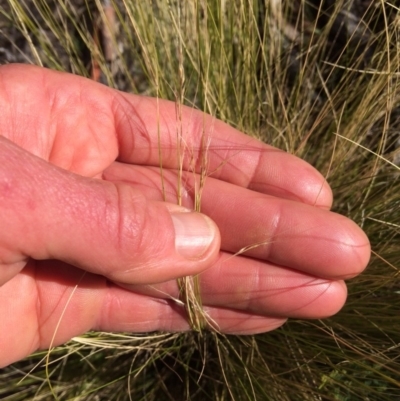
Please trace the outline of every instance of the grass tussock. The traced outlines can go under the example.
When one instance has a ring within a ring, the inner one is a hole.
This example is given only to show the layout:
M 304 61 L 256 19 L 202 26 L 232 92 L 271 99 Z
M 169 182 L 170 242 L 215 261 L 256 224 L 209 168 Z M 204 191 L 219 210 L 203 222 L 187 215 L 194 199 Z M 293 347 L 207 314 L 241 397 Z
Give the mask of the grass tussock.
M 174 100 L 177 105 L 177 124 L 179 128 L 179 107 L 183 104 L 201 109 L 266 142 L 302 157 L 318 168 L 331 184 L 335 197 L 334 210 L 350 217 L 363 227 L 372 242 L 373 258 L 366 272 L 349 283 L 349 300 L 343 311 L 333 318 L 322 321 L 291 321 L 276 332 L 252 337 L 226 337 L 212 332 L 142 336 L 90 333 L 52 351 L 46 364 L 46 353 L 40 353 L 0 371 L 0 398 L 10 401 L 25 400 L 276 400 L 335 400 L 342 401 L 399 399 L 400 390 L 400 282 L 399 278 L 400 258 L 400 130 L 399 7 L 396 2 L 359 0 L 291 1 L 233 0 L 155 1 L 101 0 L 6 0 L 0 3 L 0 58 L 2 63 L 19 61 L 42 65 L 90 77 L 119 89 Z M 181 284 L 189 300 L 198 301 L 195 278 Z M 193 327 L 201 328 L 201 304 L 194 303 Z M 184 131 L 176 129 L 182 153 L 179 157 L 185 157 Z

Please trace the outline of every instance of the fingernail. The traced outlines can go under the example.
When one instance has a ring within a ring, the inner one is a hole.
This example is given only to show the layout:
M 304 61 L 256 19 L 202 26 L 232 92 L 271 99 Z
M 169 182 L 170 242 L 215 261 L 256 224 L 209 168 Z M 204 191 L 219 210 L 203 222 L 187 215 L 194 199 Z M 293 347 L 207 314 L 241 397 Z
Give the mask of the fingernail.
M 203 256 L 210 247 L 214 240 L 216 235 L 216 230 L 213 222 L 207 217 L 200 213 L 194 212 L 172 212 L 171 215 L 175 230 L 175 246 L 179 254 L 188 259 L 197 259 Z

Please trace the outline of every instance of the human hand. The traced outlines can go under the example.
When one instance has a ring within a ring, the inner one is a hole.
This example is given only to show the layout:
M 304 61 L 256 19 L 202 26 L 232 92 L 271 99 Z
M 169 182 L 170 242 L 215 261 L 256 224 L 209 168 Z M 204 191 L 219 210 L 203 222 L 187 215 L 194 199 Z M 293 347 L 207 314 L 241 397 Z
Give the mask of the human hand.
M 331 191 L 321 175 L 302 160 L 254 140 L 217 120 L 188 108 L 183 108 L 182 123 L 186 146 L 195 156 L 184 159 L 183 206 L 191 208 L 193 204 L 194 169 L 199 173 L 198 157 L 204 132 L 209 134 L 208 171 L 213 173 L 207 179 L 202 194 L 202 212 L 216 222 L 206 221 L 198 214 L 183 212 L 175 206 L 177 181 L 176 131 L 177 125 L 175 103 L 125 94 L 82 78 L 31 66 L 10 65 L 0 67 L 0 262 L 0 366 L 4 366 L 28 355 L 37 349 L 57 345 L 89 330 L 147 332 L 156 330 L 177 331 L 190 329 L 184 311 L 174 300 L 180 297 L 175 278 L 199 273 L 204 309 L 222 332 L 241 334 L 264 332 L 281 326 L 287 318 L 321 318 L 336 313 L 346 301 L 346 286 L 342 280 L 359 274 L 369 261 L 370 245 L 364 233 L 350 220 L 328 211 L 332 201 Z M 162 202 L 158 138 L 163 152 L 163 171 L 167 203 Z M 181 217 L 186 217 L 181 234 L 176 242 L 174 224 Z M 231 256 L 244 248 L 256 244 L 245 256 Z

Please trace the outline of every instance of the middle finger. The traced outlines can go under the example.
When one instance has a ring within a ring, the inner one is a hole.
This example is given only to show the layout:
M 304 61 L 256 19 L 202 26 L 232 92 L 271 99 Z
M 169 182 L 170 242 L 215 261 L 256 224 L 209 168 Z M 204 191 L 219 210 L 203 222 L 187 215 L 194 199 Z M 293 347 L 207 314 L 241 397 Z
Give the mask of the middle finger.
M 269 196 L 208 177 L 201 191 L 201 211 L 213 219 L 219 227 L 222 241 L 221 246 L 222 250 L 235 254 L 241 254 L 298 270 L 312 275 L 333 279 L 353 277 L 361 272 L 368 262 L 370 249 L 369 242 L 362 230 L 352 221 L 338 214 L 298 202 Z M 111 181 L 124 181 L 137 187 L 151 200 L 166 200 L 174 204 L 178 202 L 177 189 L 178 175 L 176 171 L 163 170 L 164 195 L 161 189 L 161 181 L 160 170 L 156 168 L 137 166 L 116 163 L 104 173 L 104 178 Z M 193 208 L 194 201 L 198 188 L 199 176 L 187 173 L 182 176 L 182 188 L 181 197 L 183 206 Z

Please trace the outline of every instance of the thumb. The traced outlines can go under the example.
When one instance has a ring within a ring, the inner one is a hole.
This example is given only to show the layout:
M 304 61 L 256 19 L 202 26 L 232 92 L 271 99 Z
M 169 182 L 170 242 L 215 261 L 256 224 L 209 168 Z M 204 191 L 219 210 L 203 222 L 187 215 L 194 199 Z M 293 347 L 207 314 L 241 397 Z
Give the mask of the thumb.
M 217 256 L 220 245 L 220 237 L 217 226 L 206 216 L 175 205 L 147 200 L 141 192 L 127 184 L 118 184 L 79 176 L 58 168 L 27 152 L 4 138 L 0 138 L 0 238 L 0 284 L 5 282 L 22 269 L 30 257 L 37 260 L 54 259 L 61 260 L 90 272 L 103 275 L 115 281 L 128 284 L 151 284 L 198 273 L 210 266 Z

